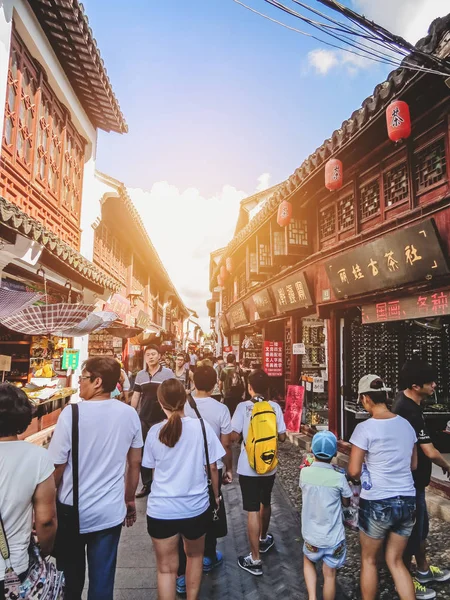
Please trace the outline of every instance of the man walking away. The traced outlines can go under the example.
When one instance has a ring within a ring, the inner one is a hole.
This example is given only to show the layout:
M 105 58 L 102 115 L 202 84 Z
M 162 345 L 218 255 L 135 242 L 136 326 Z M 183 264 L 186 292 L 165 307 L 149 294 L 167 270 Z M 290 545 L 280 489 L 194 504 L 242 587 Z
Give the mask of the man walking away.
M 400 374 L 400 381 L 404 390 L 398 393 L 393 408 L 393 412 L 408 420 L 416 432 L 418 449 L 418 466 L 413 475 L 416 492 L 416 520 L 405 554 L 405 565 L 410 568 L 412 555 L 416 557 L 417 577 L 413 579 L 418 600 L 429 600 L 437 596 L 433 590 L 426 588 L 424 584 L 436 582 L 446 582 L 450 580 L 450 570 L 429 565 L 426 555 L 426 541 L 429 531 L 429 521 L 425 497 L 425 489 L 430 483 L 432 467 L 432 463 L 438 465 L 448 477 L 450 473 L 450 465 L 432 443 L 423 415 L 422 403 L 435 393 L 437 374 L 434 368 L 429 364 L 418 359 L 414 359 L 405 363 Z
M 231 353 L 227 355 L 227 365 L 223 369 L 220 375 L 219 387 L 224 399 L 225 405 L 229 408 L 231 416 L 233 416 L 237 406 L 242 400 L 245 389 L 244 379 L 240 367 L 236 363 L 236 356 Z
M 141 421 L 143 440 L 145 442 L 148 432 L 153 425 L 164 420 L 165 416 L 161 408 L 157 399 L 157 392 L 158 388 L 162 382 L 175 377 L 173 371 L 165 367 L 160 364 L 161 357 L 160 348 L 156 345 L 150 345 L 145 348 L 144 357 L 146 367 L 138 373 L 135 380 L 131 402 L 131 406 L 137 410 Z M 136 495 L 136 499 L 149 495 L 152 475 L 151 470 L 141 466 L 141 477 L 143 486 L 140 492 Z
M 336 570 L 345 564 L 346 554 L 346 542 L 343 521 L 342 505 L 349 506 L 352 493 L 344 473 L 336 471 L 331 464 L 332 459 L 337 453 L 337 440 L 335 435 L 327 430 L 318 433 L 313 437 L 311 449 L 315 459 L 311 466 L 301 470 L 300 479 L 300 487 L 302 491 L 302 536 L 304 540 L 304 574 L 309 600 L 316 600 L 317 577 L 316 564 L 322 560 L 324 580 L 323 595 L 324 600 L 334 600 L 336 593 Z
M 68 540 L 57 560 L 59 569 L 64 571 L 66 582 L 65 600 L 81 600 L 85 579 L 87 548 L 89 585 L 88 600 L 113 600 L 114 584 L 118 545 L 123 525 L 131 526 L 137 520 L 134 496 L 138 484 L 143 442 L 140 423 L 135 411 L 130 406 L 110 397 L 120 379 L 120 365 L 113 357 L 94 357 L 85 361 L 80 378 L 80 397 L 85 401 L 78 404 L 79 418 L 79 458 L 78 475 L 80 535 L 73 541 Z M 59 504 L 73 506 L 72 441 L 72 407 L 64 408 L 59 418 L 49 448 L 49 453 L 56 467 L 55 476 Z
M 221 495 L 221 485 L 232 483 L 231 418 L 227 407 L 213 398 L 211 394 L 217 379 L 217 374 L 212 365 L 204 365 L 205 361 L 210 363 L 209 359 L 204 359 L 203 364 L 197 368 L 194 374 L 194 381 L 196 389 L 195 400 L 199 412 L 203 419 L 210 424 L 227 453 L 222 460 L 217 460 L 217 467 L 219 474 L 219 495 Z M 217 539 L 210 529 L 206 533 L 203 567 L 205 574 L 223 563 L 223 555 L 216 550 Z M 186 557 L 182 541 L 180 542 L 179 551 L 179 567 L 177 581 L 177 591 L 181 594 L 185 593 L 186 587 L 185 577 L 186 567 Z M 198 418 L 187 400 L 184 410 L 186 417 Z
M 249 457 L 247 453 L 246 444 L 255 403 L 263 401 L 268 390 L 270 381 L 268 375 L 262 370 L 254 370 L 249 376 L 249 392 L 252 400 L 240 402 L 232 419 L 232 440 L 243 440 L 237 468 L 243 501 L 243 508 L 248 514 L 248 533 L 251 552 L 246 556 L 238 556 L 238 566 L 254 575 L 258 576 L 263 574 L 260 553 L 266 553 L 274 544 L 274 538 L 268 531 L 271 514 L 271 495 L 275 479 L 276 467 L 262 475 L 250 466 Z M 286 438 L 286 428 L 281 408 L 277 403 L 270 401 L 268 403 L 276 418 L 276 434 L 278 441 L 284 442 Z

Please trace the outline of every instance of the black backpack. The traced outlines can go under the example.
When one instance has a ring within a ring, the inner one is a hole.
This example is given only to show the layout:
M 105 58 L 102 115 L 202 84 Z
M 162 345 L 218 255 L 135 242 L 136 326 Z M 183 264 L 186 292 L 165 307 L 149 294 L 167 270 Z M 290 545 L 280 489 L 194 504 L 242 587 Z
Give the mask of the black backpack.
M 245 390 L 245 386 L 243 377 L 240 368 L 237 366 L 228 366 L 223 369 L 225 373 L 224 390 L 224 396 L 231 396 L 235 397 L 242 396 Z

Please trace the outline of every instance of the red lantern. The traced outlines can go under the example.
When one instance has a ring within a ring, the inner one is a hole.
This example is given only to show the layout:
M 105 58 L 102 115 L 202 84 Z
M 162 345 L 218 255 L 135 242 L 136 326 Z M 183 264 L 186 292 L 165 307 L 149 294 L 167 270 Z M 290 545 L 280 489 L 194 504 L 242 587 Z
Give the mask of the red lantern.
M 292 216 L 292 205 L 289 201 L 284 200 L 280 204 L 278 208 L 277 218 L 277 222 L 280 227 L 284 227 L 290 224 Z
M 217 277 L 217 282 L 218 286 L 222 288 L 224 284 L 222 277 L 219 274 Z
M 394 101 L 386 108 L 386 115 L 388 136 L 394 143 L 407 138 L 411 135 L 411 123 L 409 107 L 407 103 L 403 101 Z
M 226 267 L 223 264 L 220 268 L 220 277 L 221 277 L 224 282 L 228 274 Z
M 228 257 L 226 260 L 226 268 L 229 273 L 232 273 L 233 269 L 233 262 L 232 257 Z
M 333 191 L 337 190 L 341 188 L 343 184 L 343 166 L 342 162 L 338 159 L 331 159 L 326 163 L 325 170 L 325 185 L 328 190 Z

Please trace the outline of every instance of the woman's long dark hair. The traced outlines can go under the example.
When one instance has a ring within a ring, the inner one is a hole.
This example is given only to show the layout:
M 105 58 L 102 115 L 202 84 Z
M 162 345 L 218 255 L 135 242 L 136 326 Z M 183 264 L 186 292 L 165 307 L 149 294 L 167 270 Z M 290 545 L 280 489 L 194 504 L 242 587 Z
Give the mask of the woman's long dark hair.
M 172 449 L 180 439 L 182 432 L 182 422 L 180 413 L 183 409 L 186 402 L 186 393 L 184 385 L 178 380 L 173 378 L 165 381 L 159 386 L 157 393 L 158 401 L 165 410 L 170 411 L 170 415 L 166 424 L 161 429 L 159 435 L 159 441 Z

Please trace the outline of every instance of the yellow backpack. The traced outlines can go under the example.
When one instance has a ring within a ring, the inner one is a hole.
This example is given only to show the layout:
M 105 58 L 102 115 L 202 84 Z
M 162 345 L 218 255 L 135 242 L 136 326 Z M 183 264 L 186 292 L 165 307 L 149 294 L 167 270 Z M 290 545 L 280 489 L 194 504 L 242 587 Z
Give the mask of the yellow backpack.
M 268 401 L 261 399 L 257 399 L 254 404 L 245 445 L 250 466 L 260 475 L 266 474 L 274 469 L 278 463 L 277 454 L 277 445 L 278 437 L 276 413 Z

